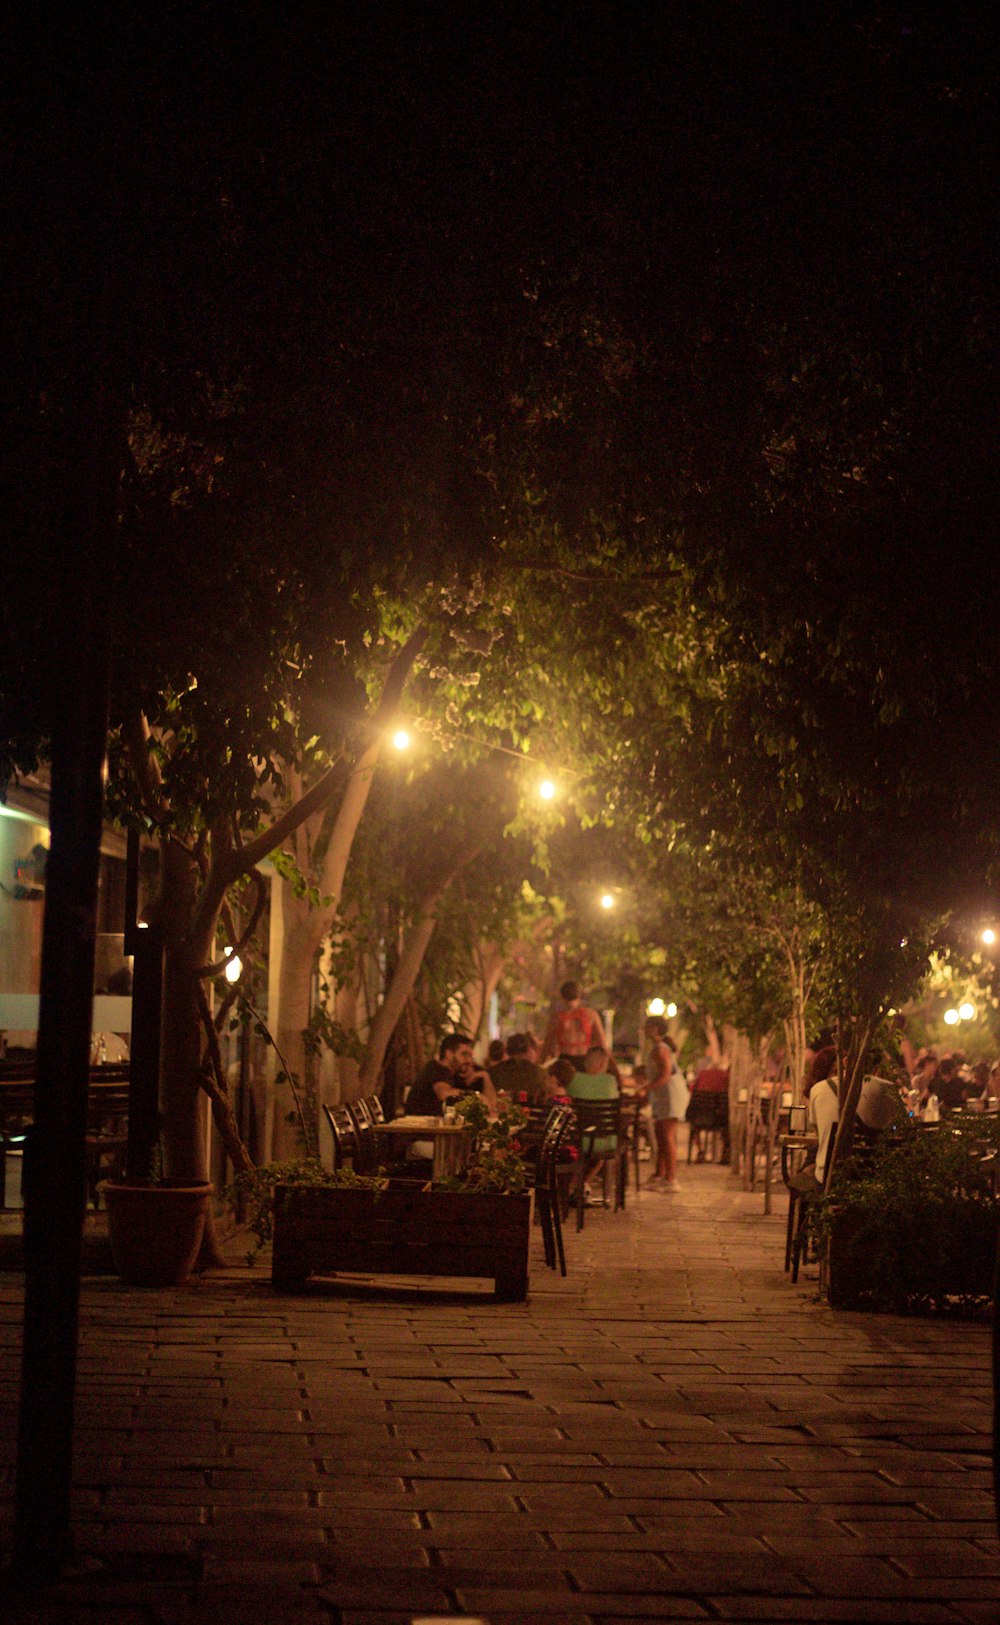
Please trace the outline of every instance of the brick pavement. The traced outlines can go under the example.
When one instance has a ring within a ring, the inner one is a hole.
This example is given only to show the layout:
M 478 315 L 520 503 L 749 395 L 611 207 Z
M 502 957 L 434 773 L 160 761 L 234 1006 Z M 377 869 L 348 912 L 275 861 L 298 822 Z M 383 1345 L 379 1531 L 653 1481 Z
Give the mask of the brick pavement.
M 590 1213 L 583 1235 L 567 1234 L 570 1274 L 565 1282 L 535 1264 L 530 1304 L 506 1307 L 468 1294 L 419 1295 L 315 1285 L 303 1299 L 272 1297 L 264 1272 L 235 1269 L 173 1292 L 129 1292 L 108 1279 L 87 1279 L 83 1296 L 76 1501 L 80 1549 L 107 1562 L 12 1610 L 11 1625 L 290 1625 L 290 1621 L 407 1622 L 415 1615 L 480 1615 L 497 1625 L 530 1620 L 617 1625 L 642 1620 L 913 1622 L 917 1625 L 983 1625 L 1000 1619 L 1000 1565 L 988 1471 L 989 1395 L 987 1329 L 974 1325 L 831 1313 L 808 1282 L 794 1290 L 782 1275 L 783 1215 L 763 1219 L 761 1197 L 735 1192 L 724 1169 L 692 1167 L 677 1198 L 647 1195 L 624 1215 Z M 20 1284 L 0 1276 L 4 1477 L 0 1511 L 8 1522 Z

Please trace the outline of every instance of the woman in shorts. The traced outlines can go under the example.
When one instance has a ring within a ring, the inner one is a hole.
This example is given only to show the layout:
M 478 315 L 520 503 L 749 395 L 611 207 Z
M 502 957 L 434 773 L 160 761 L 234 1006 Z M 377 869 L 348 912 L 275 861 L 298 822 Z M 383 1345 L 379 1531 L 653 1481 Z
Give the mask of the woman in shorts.
M 645 1059 L 646 1083 L 652 1114 L 657 1153 L 657 1169 L 645 1188 L 674 1194 L 678 1188 L 676 1177 L 677 1151 L 677 1122 L 686 1114 L 689 1092 L 684 1076 L 675 1068 L 674 1057 L 676 1047 L 662 1018 L 650 1016 L 645 1023 L 644 1033 L 648 1046 Z

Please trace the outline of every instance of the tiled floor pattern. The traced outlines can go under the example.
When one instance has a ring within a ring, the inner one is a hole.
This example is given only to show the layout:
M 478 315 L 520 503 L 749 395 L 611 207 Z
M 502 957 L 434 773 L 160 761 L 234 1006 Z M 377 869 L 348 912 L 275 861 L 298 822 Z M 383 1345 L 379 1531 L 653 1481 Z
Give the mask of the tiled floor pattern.
M 480 1616 L 495 1625 L 531 1620 L 616 1625 L 642 1620 L 911 1622 L 915 1625 L 986 1625 L 1000 1619 L 1000 1564 L 988 1467 L 988 1331 L 982 1326 L 831 1313 L 808 1282 L 793 1289 L 782 1274 L 783 1214 L 764 1219 L 761 1196 L 736 1191 L 725 1169 L 688 1168 L 678 1197 L 646 1194 L 624 1214 L 589 1212 L 583 1235 L 567 1234 L 570 1274 L 563 1282 L 536 1263 L 528 1306 L 497 1306 L 489 1296 L 350 1290 L 316 1283 L 303 1299 L 273 1297 L 264 1272 L 236 1269 L 173 1292 L 136 1292 L 99 1277 L 84 1282 L 75 1501 L 80 1551 L 108 1563 L 12 1607 L 11 1625 L 291 1625 L 291 1621 L 406 1622 L 419 1615 Z M 3 1508 L 9 1526 L 19 1332 L 19 1280 L 1 1276 Z

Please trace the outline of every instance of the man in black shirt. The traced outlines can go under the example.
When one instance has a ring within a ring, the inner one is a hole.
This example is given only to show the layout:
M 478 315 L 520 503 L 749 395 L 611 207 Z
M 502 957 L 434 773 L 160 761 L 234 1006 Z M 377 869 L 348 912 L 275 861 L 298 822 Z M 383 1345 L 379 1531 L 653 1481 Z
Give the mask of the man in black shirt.
M 445 1035 L 440 1044 L 438 1058 L 427 1063 L 412 1086 L 406 1101 L 406 1113 L 413 1116 L 442 1116 L 445 1100 L 456 1100 L 470 1092 L 481 1092 L 492 1112 L 496 1110 L 496 1092 L 488 1074 L 476 1068 L 470 1038 L 460 1033 Z

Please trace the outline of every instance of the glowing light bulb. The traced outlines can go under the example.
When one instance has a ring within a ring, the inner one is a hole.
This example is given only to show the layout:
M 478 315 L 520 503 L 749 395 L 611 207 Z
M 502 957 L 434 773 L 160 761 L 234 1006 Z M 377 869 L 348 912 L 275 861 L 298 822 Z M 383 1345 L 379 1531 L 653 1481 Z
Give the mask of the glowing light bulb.
M 676 1003 L 671 1002 L 667 1004 L 665 1013 L 669 1020 L 676 1017 L 678 1010 Z
M 661 998 L 655 997 L 647 1003 L 647 1014 L 654 1017 L 660 1017 L 665 1013 L 666 1007 L 665 1001 Z
M 600 899 L 600 906 L 606 911 L 612 909 L 615 903 L 615 899 L 611 893 L 605 892 Z
M 231 946 L 227 946 L 223 949 L 226 962 L 224 969 L 225 978 L 231 984 L 236 983 L 242 974 L 242 962 L 239 956 L 235 955 Z
M 411 741 L 411 737 L 408 731 L 403 728 L 399 728 L 393 735 L 392 743 L 397 751 L 404 751 L 409 748 Z
M 547 801 L 551 800 L 555 797 L 556 791 L 555 784 L 549 779 L 545 779 L 539 784 L 538 791 L 540 798 Z
M 958 1008 L 959 1017 L 964 1021 L 974 1020 L 976 1013 L 975 1007 L 971 1002 L 965 1001 Z
M 982 942 L 988 946 L 993 945 L 996 940 L 996 932 L 991 928 L 987 928 L 982 931 L 981 936 Z
M 961 1018 L 958 1010 L 954 1008 L 950 1008 L 944 1012 L 943 1020 L 946 1025 L 951 1026 L 957 1025 Z

